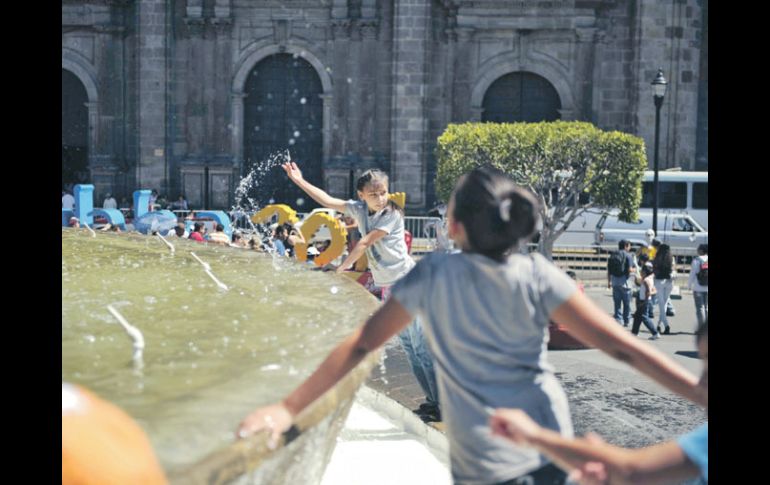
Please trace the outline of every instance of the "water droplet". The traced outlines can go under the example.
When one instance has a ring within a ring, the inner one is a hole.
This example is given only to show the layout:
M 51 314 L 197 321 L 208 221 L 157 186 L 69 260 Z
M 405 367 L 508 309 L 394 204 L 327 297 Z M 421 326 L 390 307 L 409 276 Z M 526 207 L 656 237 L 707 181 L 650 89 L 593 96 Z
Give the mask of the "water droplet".
M 337 294 L 339 292 L 339 288 L 335 286 L 332 286 L 330 289 L 331 293 L 333 294 Z
M 275 203 L 275 199 L 271 198 L 270 200 L 269 198 L 269 204 L 273 204 Z
M 295 140 L 292 138 L 293 139 L 289 139 L 289 142 L 288 140 L 289 145 L 293 145 L 295 144 Z
M 299 206 L 300 206 L 304 205 L 304 201 L 305 202 L 303 198 L 298 198 L 296 201 L 296 205 Z
M 351 78 L 347 78 L 347 82 L 348 84 L 352 83 L 352 79 Z
M 95 342 L 96 338 L 92 335 L 87 335 L 83 338 L 90 343 L 91 343 Z
M 294 53 L 293 56 L 294 59 L 297 59 L 299 57 L 299 53 Z
M 294 131 L 293 135 L 296 139 L 297 138 L 300 136 L 300 132 L 298 131 Z
M 302 104 L 306 104 L 307 100 L 305 97 L 303 97 L 300 99 L 300 103 Z
M 272 93 L 267 93 L 267 99 L 273 99 L 273 97 Z
M 260 126 L 255 126 L 254 129 L 254 131 L 258 131 L 256 132 L 260 131 Z
M 313 126 L 312 124 L 308 124 L 307 127 L 309 130 L 312 130 Z
M 257 106 L 257 111 L 260 112 L 262 111 L 262 106 Z

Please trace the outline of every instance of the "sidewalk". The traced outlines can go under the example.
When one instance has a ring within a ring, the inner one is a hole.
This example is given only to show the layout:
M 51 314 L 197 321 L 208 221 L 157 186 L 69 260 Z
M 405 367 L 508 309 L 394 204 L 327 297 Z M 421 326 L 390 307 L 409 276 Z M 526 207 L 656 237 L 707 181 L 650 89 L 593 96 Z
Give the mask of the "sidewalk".
M 549 351 L 549 362 L 553 365 L 569 399 L 575 433 L 581 435 L 589 431 L 597 432 L 610 443 L 630 447 L 642 447 L 670 439 L 695 428 L 707 419 L 705 411 L 688 401 L 673 394 L 626 364 L 622 363 L 595 349 L 586 350 Z M 639 338 L 661 350 L 696 375 L 700 374 L 702 365 L 697 356 L 694 334 L 696 322 L 692 292 L 683 292 L 682 299 L 673 301 L 677 316 L 669 318 L 672 334 L 662 336 L 660 340 L 649 342 L 645 340 L 649 335 L 643 325 Z M 385 394 L 410 409 L 416 409 L 425 398 L 411 371 L 407 360 L 396 336 L 386 344 L 385 371 L 376 368 L 367 382 L 368 386 Z M 586 294 L 603 309 L 611 314 L 612 304 L 611 290 L 604 288 L 586 288 Z

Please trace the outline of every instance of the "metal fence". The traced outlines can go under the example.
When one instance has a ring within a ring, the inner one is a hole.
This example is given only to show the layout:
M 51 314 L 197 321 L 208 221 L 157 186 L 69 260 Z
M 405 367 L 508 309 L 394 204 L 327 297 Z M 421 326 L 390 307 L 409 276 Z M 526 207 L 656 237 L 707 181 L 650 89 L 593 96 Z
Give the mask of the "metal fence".
M 552 255 L 554 264 L 565 271 L 573 271 L 577 279 L 587 286 L 607 286 L 607 261 L 611 251 L 593 246 L 558 246 L 553 249 Z M 675 268 L 677 275 L 675 283 L 681 287 L 686 287 L 690 271 L 692 258 L 698 255 L 695 249 L 687 248 L 671 247 L 672 253 L 676 261 Z M 528 244 L 528 252 L 537 252 L 537 244 Z

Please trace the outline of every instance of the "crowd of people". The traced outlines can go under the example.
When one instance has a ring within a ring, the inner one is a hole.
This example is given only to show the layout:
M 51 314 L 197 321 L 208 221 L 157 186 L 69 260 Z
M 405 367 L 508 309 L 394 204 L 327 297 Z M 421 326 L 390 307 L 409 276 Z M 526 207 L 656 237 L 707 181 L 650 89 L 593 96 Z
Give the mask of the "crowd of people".
M 637 335 L 642 322 L 651 333 L 650 340 L 656 340 L 671 333 L 671 325 L 668 317 L 674 317 L 675 311 L 671 300 L 671 296 L 677 274 L 676 269 L 676 260 L 669 245 L 657 240 L 651 228 L 646 234 L 647 244 L 643 246 L 635 253 L 631 251 L 631 242 L 622 239 L 618 244 L 618 249 L 609 256 L 607 267 L 607 283 L 612 292 L 614 310 L 613 315 L 614 319 L 625 327 L 631 326 L 632 334 Z M 693 291 L 698 324 L 702 325 L 706 321 L 708 312 L 708 244 L 700 244 L 697 249 L 697 256 L 693 258 L 687 284 L 688 289 Z M 635 311 L 631 322 L 631 298 L 635 300 Z M 656 305 L 658 310 L 658 323 L 654 323 L 654 315 Z

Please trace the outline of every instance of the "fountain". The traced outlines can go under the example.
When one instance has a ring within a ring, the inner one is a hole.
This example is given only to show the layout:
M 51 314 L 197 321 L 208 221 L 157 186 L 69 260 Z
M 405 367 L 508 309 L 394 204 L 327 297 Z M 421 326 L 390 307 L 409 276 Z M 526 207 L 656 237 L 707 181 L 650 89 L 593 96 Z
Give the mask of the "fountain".
M 172 483 L 318 483 L 334 447 L 336 435 L 352 403 L 356 391 L 380 357 L 374 352 L 337 385 L 297 417 L 296 424 L 283 438 L 277 450 L 268 450 L 265 433 L 236 442 L 233 433 L 239 421 L 255 407 L 279 400 L 306 378 L 335 345 L 377 308 L 378 302 L 350 278 L 306 270 L 308 265 L 259 253 L 168 238 L 173 250 L 160 238 L 131 234 L 102 233 L 93 238 L 88 231 L 62 228 L 62 380 L 84 386 L 128 412 L 147 433 L 160 462 Z M 142 365 L 135 365 L 136 340 L 128 337 L 125 323 L 143 334 Z

